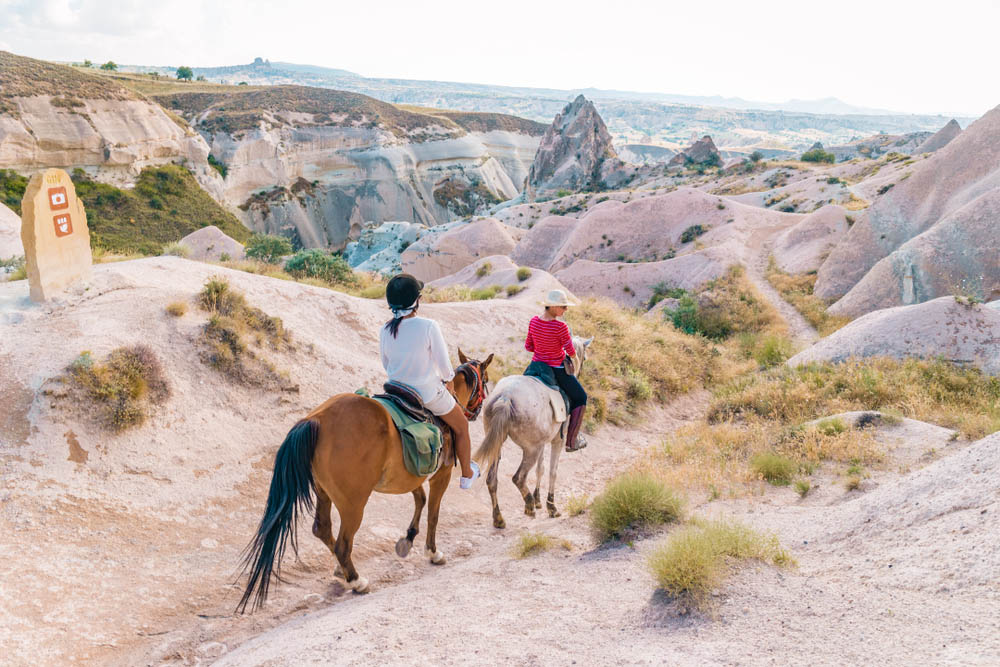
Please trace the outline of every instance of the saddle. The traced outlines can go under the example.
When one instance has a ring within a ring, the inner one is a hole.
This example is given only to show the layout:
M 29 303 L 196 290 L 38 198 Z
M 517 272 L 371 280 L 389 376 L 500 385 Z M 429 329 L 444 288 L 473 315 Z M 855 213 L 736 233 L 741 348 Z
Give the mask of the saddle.
M 568 397 L 555 380 L 555 375 L 551 368 L 542 362 L 531 362 L 523 374 L 543 384 L 549 392 L 549 400 L 554 420 L 562 423 L 562 431 L 564 437 L 568 419 L 570 402 Z
M 452 432 L 449 426 L 425 407 L 422 400 L 415 390 L 407 385 L 396 382 L 387 382 L 382 386 L 385 393 L 372 396 L 388 410 L 400 434 L 403 445 L 403 456 L 407 469 L 416 476 L 425 476 L 435 473 L 446 459 L 452 458 Z

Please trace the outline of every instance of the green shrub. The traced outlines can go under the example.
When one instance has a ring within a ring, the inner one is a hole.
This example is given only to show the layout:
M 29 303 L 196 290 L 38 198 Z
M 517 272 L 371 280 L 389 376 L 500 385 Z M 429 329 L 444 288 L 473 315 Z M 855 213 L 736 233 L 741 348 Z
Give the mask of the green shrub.
M 661 282 L 651 287 L 652 293 L 647 304 L 647 309 L 651 309 L 659 302 L 667 298 L 680 299 L 687 295 L 687 291 L 681 288 L 671 287 L 665 282 Z
M 760 368 L 765 369 L 773 367 L 783 363 L 792 356 L 793 350 L 792 343 L 787 338 L 777 335 L 765 335 L 760 338 L 753 353 L 753 357 L 758 364 Z
M 522 282 L 526 281 L 527 279 L 531 277 L 532 273 L 531 269 L 527 267 L 519 267 L 516 274 L 519 281 Z
M 683 501 L 661 481 L 648 473 L 626 473 L 610 481 L 602 493 L 596 497 L 591 507 L 591 526 L 598 539 L 603 542 L 613 538 L 623 536 L 627 531 L 648 529 L 679 519 L 682 513 Z
M 847 427 L 841 418 L 827 418 L 820 421 L 816 424 L 817 430 L 824 435 L 830 436 L 839 434 L 846 431 Z
M 508 297 L 514 296 L 524 290 L 524 286 L 520 285 L 508 285 L 505 289 L 506 293 Z
M 12 170 L 0 169 L 0 203 L 7 206 L 20 216 L 22 212 L 21 209 L 21 202 L 29 179 Z
M 832 153 L 829 153 L 820 148 L 816 148 L 806 152 L 801 155 L 800 159 L 807 162 L 830 163 L 834 163 L 836 158 Z
M 352 268 L 341 256 L 331 254 L 319 249 L 309 249 L 299 251 L 284 264 L 285 271 L 297 278 L 307 277 L 319 279 L 331 284 L 352 284 L 357 281 Z
M 186 258 L 190 255 L 190 249 L 189 247 L 178 242 L 172 242 L 164 246 L 161 252 L 162 255 Z
M 788 566 L 794 563 L 788 552 L 783 549 L 775 536 L 761 534 L 746 526 L 735 522 L 716 521 L 703 525 L 689 526 L 674 533 L 648 557 L 647 564 L 659 587 L 671 596 L 686 599 L 700 607 L 706 606 L 712 592 L 725 580 L 731 566 L 727 559 L 740 560 L 754 559 L 780 566 Z
M 293 250 L 291 242 L 285 237 L 275 235 L 253 234 L 246 244 L 245 253 L 247 258 L 259 260 L 271 264 L 277 264 L 283 256 L 291 254 Z
M 682 233 L 680 237 L 680 243 L 687 243 L 702 235 L 708 231 L 701 223 L 687 227 Z
M 479 266 L 476 271 L 476 276 L 480 278 L 484 277 L 490 274 L 492 270 L 492 264 L 489 262 L 485 262 Z
M 217 171 L 222 177 L 222 178 L 226 178 L 228 170 L 227 166 L 213 155 L 209 154 L 207 158 L 209 165 Z
M 787 457 L 772 453 L 762 453 L 755 456 L 751 461 L 752 469 L 765 480 L 776 486 L 784 486 L 789 485 L 798 469 L 798 464 Z
M 795 482 L 795 488 L 800 497 L 804 497 L 808 494 L 811 489 L 811 485 L 810 480 L 804 479 Z
M 471 300 L 488 300 L 496 297 L 503 289 L 500 285 L 491 285 L 489 286 L 471 290 Z

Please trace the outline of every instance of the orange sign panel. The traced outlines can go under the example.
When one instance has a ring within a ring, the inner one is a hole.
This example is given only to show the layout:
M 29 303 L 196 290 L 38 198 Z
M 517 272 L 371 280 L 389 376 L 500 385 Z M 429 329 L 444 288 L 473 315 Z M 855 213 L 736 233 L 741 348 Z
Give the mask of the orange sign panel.
M 50 207 L 54 210 L 59 210 L 69 208 L 69 201 L 66 188 L 61 186 L 59 187 L 48 188 L 48 196 Z
M 70 215 L 67 213 L 54 216 L 53 220 L 54 224 L 56 237 L 62 237 L 71 235 L 73 231 L 72 226 L 72 221 Z

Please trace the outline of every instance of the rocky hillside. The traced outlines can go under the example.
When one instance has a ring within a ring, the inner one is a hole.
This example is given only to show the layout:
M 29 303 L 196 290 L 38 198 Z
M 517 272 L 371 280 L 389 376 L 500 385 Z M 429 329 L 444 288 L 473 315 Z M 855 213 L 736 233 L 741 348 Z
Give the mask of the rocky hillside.
M 223 200 L 240 209 L 247 225 L 256 230 L 288 236 L 300 245 L 343 247 L 349 237 L 356 238 L 365 221 L 405 220 L 430 225 L 469 215 L 520 193 L 543 127 L 539 124 L 496 114 L 449 113 L 432 110 L 402 108 L 354 93 L 297 86 L 260 87 L 216 86 L 216 92 L 165 92 L 151 97 L 189 121 L 211 146 L 212 158 L 224 174 Z

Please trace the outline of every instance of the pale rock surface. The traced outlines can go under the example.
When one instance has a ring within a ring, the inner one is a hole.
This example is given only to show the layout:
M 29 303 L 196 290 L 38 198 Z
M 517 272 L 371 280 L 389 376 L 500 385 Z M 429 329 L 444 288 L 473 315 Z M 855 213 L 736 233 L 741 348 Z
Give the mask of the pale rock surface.
M 819 210 L 809 214 L 801 221 L 778 236 L 774 248 L 774 258 L 779 268 L 789 273 L 798 274 L 817 270 L 829 252 L 847 231 L 846 211 L 841 206 L 827 205 Z
M 528 195 L 530 200 L 563 189 L 573 192 L 593 188 L 601 182 L 611 186 L 622 180 L 621 171 L 624 166 L 619 159 L 612 144 L 612 139 L 603 121 L 592 103 L 580 94 L 558 114 L 542 138 L 528 176 Z
M 496 286 L 503 287 L 516 286 L 522 289 L 507 299 L 524 299 L 534 303 L 554 289 L 561 289 L 568 292 L 573 297 L 569 290 L 552 275 L 542 269 L 530 269 L 530 276 L 523 281 L 518 278 L 517 273 L 520 267 L 505 255 L 493 255 L 479 260 L 455 273 L 427 283 L 430 287 L 441 288 L 464 285 L 473 288 Z M 485 275 L 478 275 L 481 269 Z
M 194 260 L 215 262 L 222 261 L 222 255 L 226 255 L 231 261 L 237 261 L 245 258 L 245 251 L 244 246 L 227 235 L 215 226 L 207 226 L 189 234 L 178 242 L 189 250 L 188 258 Z
M 344 251 L 344 258 L 355 270 L 376 272 L 389 275 L 401 272 L 400 256 L 403 251 L 422 237 L 427 231 L 427 227 L 417 223 L 390 221 L 376 226 L 370 223 L 355 242 L 348 243 Z
M 636 165 L 657 164 L 667 164 L 677 151 L 663 146 L 639 144 L 627 144 L 617 148 L 617 154 L 619 158 L 625 162 Z
M 0 260 L 24 255 L 24 248 L 21 239 L 21 218 L 13 210 L 0 203 Z
M 791 366 L 820 361 L 840 362 L 853 357 L 887 356 L 897 358 L 942 358 L 969 363 L 992 375 L 1000 375 L 1000 311 L 980 305 L 968 305 L 958 302 L 952 297 L 943 297 L 920 304 L 883 309 L 864 315 L 789 359 L 787 364 Z
M 945 146 L 958 136 L 962 131 L 961 127 L 955 119 L 951 119 L 948 123 L 937 132 L 922 143 L 912 153 L 918 154 L 934 152 Z
M 440 226 L 441 231 L 435 229 L 404 250 L 400 257 L 401 269 L 426 282 L 452 274 L 483 257 L 494 255 L 510 255 L 522 230 L 508 227 L 493 218 L 486 218 L 469 223 L 460 223 L 448 226 Z
M 854 287 L 875 264 L 904 244 L 988 192 L 1000 187 L 1000 107 L 992 110 L 971 125 L 955 139 L 929 157 L 914 164 L 910 176 L 899 182 L 865 211 L 819 269 L 815 292 L 820 298 L 830 300 L 841 297 Z M 969 237 L 970 247 L 989 245 L 995 236 L 995 227 L 987 236 Z M 959 279 L 970 280 L 978 276 L 961 275 L 963 267 L 940 267 Z
M 972 295 L 982 300 L 1000 299 L 1000 235 L 996 226 L 1000 217 L 1000 188 L 990 191 L 950 214 L 923 233 L 905 243 L 887 257 L 881 260 L 844 296 L 829 308 L 831 313 L 854 316 L 882 308 L 917 303 L 956 293 Z

